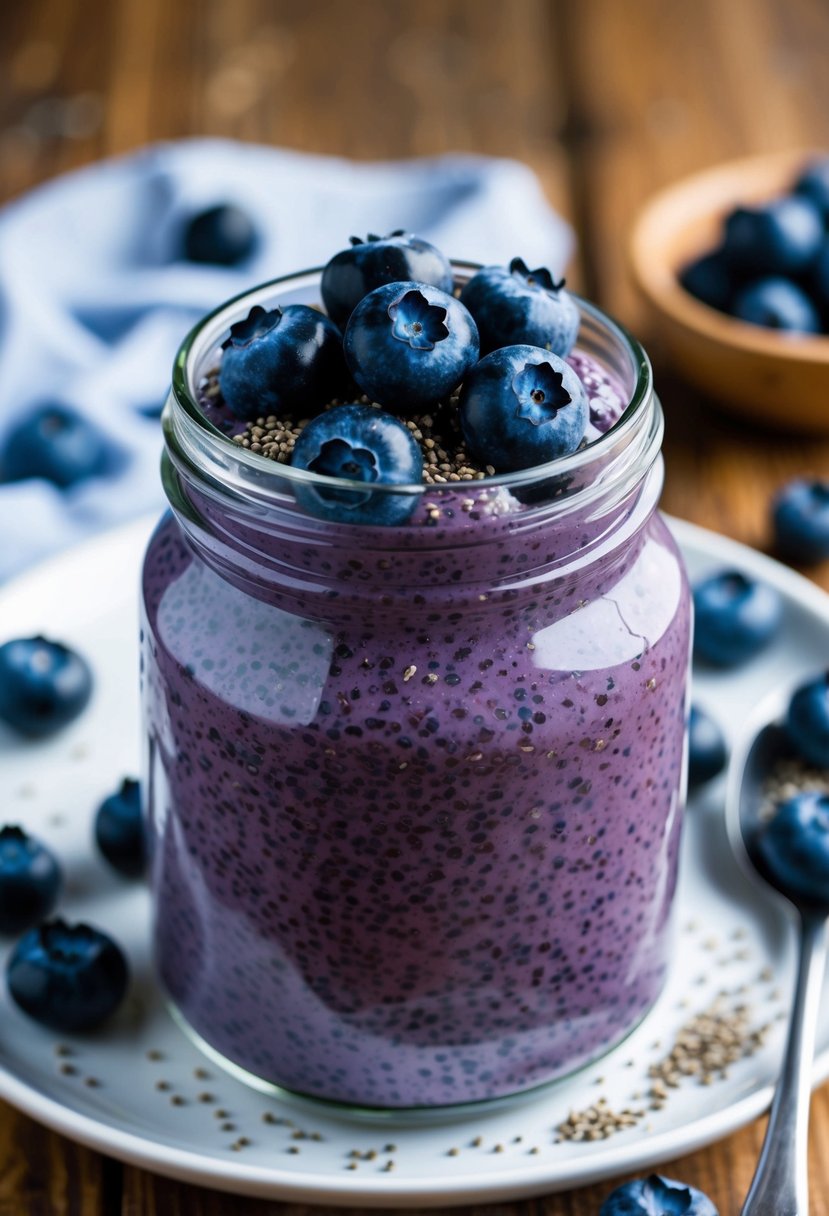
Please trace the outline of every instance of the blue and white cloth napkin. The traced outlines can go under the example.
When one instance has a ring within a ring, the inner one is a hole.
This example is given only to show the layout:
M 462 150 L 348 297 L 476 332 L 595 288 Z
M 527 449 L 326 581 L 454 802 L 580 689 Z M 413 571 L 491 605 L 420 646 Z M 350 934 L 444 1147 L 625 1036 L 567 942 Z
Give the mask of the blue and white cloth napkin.
M 167 391 L 174 352 L 194 321 L 225 299 L 271 277 L 323 264 L 354 235 L 404 228 L 430 239 L 452 257 L 486 263 L 504 262 L 516 255 L 561 274 L 572 250 L 572 231 L 550 208 L 532 171 L 518 162 L 467 155 L 394 163 L 359 163 L 228 141 L 200 139 L 159 145 L 58 178 L 0 211 L 0 451 L 9 428 L 44 404 L 61 403 L 88 417 L 122 453 L 117 471 L 62 490 L 38 478 L 0 484 L 0 580 L 94 532 L 165 505 L 157 471 L 162 442 L 158 417 Z M 256 253 L 241 271 L 183 262 L 178 252 L 183 225 L 194 212 L 222 202 L 236 203 L 249 213 L 262 237 Z

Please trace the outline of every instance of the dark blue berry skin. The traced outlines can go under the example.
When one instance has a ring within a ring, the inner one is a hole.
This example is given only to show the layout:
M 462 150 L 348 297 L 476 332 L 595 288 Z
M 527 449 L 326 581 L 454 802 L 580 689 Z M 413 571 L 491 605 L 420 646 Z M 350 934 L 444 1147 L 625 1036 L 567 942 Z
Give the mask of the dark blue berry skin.
M 128 983 L 128 967 L 122 951 L 111 938 L 83 922 L 71 926 L 59 918 L 28 931 L 14 947 L 7 964 L 7 981 L 10 994 L 17 1005 L 37 1022 L 60 1032 L 82 1032 L 94 1029 L 114 1013 L 125 995 Z
M 718 1211 L 707 1196 L 694 1187 L 656 1175 L 652 1175 L 647 1178 L 635 1180 L 624 1184 L 607 1196 L 600 1209 L 599 1216 L 719 1216 Z
M 822 215 L 825 222 L 829 220 L 829 158 L 822 158 L 806 166 L 794 184 L 793 193 L 803 196 L 815 205 Z
M 255 225 L 247 213 L 237 206 L 230 204 L 221 204 L 209 208 L 191 217 L 185 227 L 182 239 L 182 249 L 185 259 L 192 262 L 228 266 L 240 265 L 250 259 L 259 245 L 259 238 Z
M 787 195 L 754 208 L 738 207 L 725 219 L 723 249 L 731 264 L 754 274 L 788 275 L 805 269 L 818 252 L 823 236 L 823 223 L 817 208 L 805 196 Z
M 795 283 L 788 279 L 780 277 L 767 277 L 748 284 L 736 292 L 732 302 L 732 312 L 735 317 L 754 325 L 795 333 L 819 333 L 822 326 L 819 313 L 811 298 Z
M 398 230 L 385 238 L 370 233 L 365 241 L 352 236 L 350 247 L 335 254 L 324 268 L 321 279 L 321 295 L 327 314 L 343 330 L 355 307 L 369 293 L 379 287 L 393 282 L 412 281 L 429 284 L 451 295 L 453 288 L 453 274 L 450 262 L 441 251 L 427 241 Z
M 729 311 L 735 287 L 741 280 L 735 273 L 723 251 L 716 250 L 689 263 L 680 271 L 679 282 L 686 291 L 710 307 L 725 312 Z
M 564 280 L 556 282 L 545 267 L 530 271 L 520 258 L 514 258 L 508 267 L 489 266 L 476 273 L 464 287 L 460 298 L 475 320 L 480 336 L 481 353 L 486 354 L 501 347 L 524 344 L 544 348 L 563 358 L 570 353 L 575 343 L 580 323 L 580 313 L 576 303 L 564 287 Z
M 493 466 L 497 472 L 518 470 L 537 466 L 575 451 L 583 438 L 589 419 L 589 404 L 583 385 L 572 368 L 557 356 L 537 347 L 518 345 L 493 351 L 477 364 L 465 380 L 459 402 L 460 424 L 468 450 L 483 464 Z
M 381 286 L 364 297 L 353 311 L 345 332 L 344 347 L 349 370 L 364 393 L 397 415 L 405 415 L 420 409 L 433 407 L 451 394 L 478 359 L 479 339 L 476 325 L 465 306 L 446 292 L 422 282 L 406 281 Z
M 335 407 L 311 420 L 297 439 L 291 458 L 292 466 L 319 474 L 365 483 L 366 491 L 329 488 L 297 483 L 294 490 L 297 502 L 311 514 L 331 521 L 386 526 L 404 522 L 413 512 L 419 500 L 418 494 L 398 494 L 368 489 L 373 485 L 420 485 L 423 463 L 421 449 L 406 426 L 397 419 L 372 406 L 350 404 Z
M 39 477 L 63 489 L 92 477 L 104 475 L 116 467 L 117 454 L 112 444 L 93 424 L 73 410 L 56 403 L 36 407 L 9 431 L 0 459 L 0 473 L 7 482 Z
M 0 934 L 18 934 L 50 914 L 55 906 L 62 884 L 60 868 L 52 853 L 41 842 L 30 836 L 18 826 L 5 826 L 0 829 Z
M 749 660 L 771 641 L 782 619 L 782 604 L 778 592 L 766 584 L 758 582 L 737 571 L 725 570 L 704 579 L 695 586 L 693 593 L 695 619 L 694 630 L 694 657 L 719 668 L 734 668 Z
M 113 868 L 126 877 L 140 877 L 145 871 L 147 858 L 146 839 L 141 809 L 141 793 L 139 781 L 125 777 L 118 791 L 106 798 L 98 808 L 95 816 L 94 827 L 95 840 L 100 851 Z
M 765 870 L 775 885 L 785 893 L 820 904 L 829 906 L 829 795 L 821 792 L 808 791 L 799 793 L 777 807 L 773 816 L 761 829 L 756 839 L 757 849 Z
M 688 758 L 688 783 L 690 789 L 695 789 L 717 776 L 725 767 L 727 760 L 727 748 L 724 735 L 717 722 L 701 707 L 692 704 L 689 717 L 688 738 L 689 745 Z
M 38 637 L 11 640 L 0 646 L 0 719 L 20 733 L 35 738 L 48 737 L 75 719 L 87 705 L 92 691 L 92 676 L 89 666 L 81 656 L 63 644 Z
M 818 308 L 822 311 L 824 324 L 824 332 L 827 331 L 827 318 L 829 318 L 829 236 L 823 242 L 809 270 L 807 278 L 807 284 L 811 297 Z
M 817 479 L 813 480 L 796 479 L 787 484 L 777 495 L 772 505 L 772 520 L 775 548 L 785 560 L 805 565 L 817 563 L 829 557 L 829 481 Z
M 220 370 L 220 388 L 226 403 L 238 418 L 251 419 L 267 414 L 305 419 L 315 413 L 333 397 L 339 396 L 348 380 L 343 359 L 341 335 L 335 325 L 320 312 L 306 305 L 295 304 L 267 311 L 255 305 L 247 318 L 231 326 L 230 335 L 224 344 Z
M 802 757 L 816 766 L 829 768 L 829 673 L 824 673 L 800 686 L 791 697 L 787 711 L 785 725 L 793 746 Z

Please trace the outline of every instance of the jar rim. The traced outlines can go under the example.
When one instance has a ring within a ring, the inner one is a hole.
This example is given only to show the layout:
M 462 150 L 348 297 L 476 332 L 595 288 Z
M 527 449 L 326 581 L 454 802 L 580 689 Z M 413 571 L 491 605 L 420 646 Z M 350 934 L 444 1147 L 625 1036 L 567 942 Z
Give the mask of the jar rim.
M 321 474 L 267 459 L 230 440 L 205 414 L 198 402 L 197 380 L 198 361 L 226 335 L 243 301 L 248 308 L 269 299 L 277 289 L 292 283 L 308 286 L 319 280 L 323 267 L 281 275 L 240 293 L 223 302 L 198 321 L 182 341 L 174 361 L 170 399 L 180 408 L 185 434 L 205 445 L 220 460 L 232 453 L 241 470 L 254 471 L 259 488 L 266 487 L 271 476 L 275 490 L 293 483 L 351 492 L 365 492 L 364 482 Z M 472 482 L 398 484 L 372 483 L 372 494 L 417 495 L 438 495 L 447 490 L 457 491 L 461 484 L 478 489 L 508 490 L 524 487 L 585 468 L 616 446 L 625 446 L 642 424 L 648 403 L 654 399 L 652 365 L 643 347 L 628 329 L 597 306 L 571 292 L 583 318 L 610 332 L 628 358 L 634 383 L 627 405 L 619 418 L 605 433 L 571 454 L 529 468 L 486 477 Z M 479 263 L 452 259 L 452 269 L 467 278 L 482 268 Z M 164 428 L 169 442 L 175 430 L 167 415 Z M 661 443 L 661 427 L 653 438 L 657 451 Z

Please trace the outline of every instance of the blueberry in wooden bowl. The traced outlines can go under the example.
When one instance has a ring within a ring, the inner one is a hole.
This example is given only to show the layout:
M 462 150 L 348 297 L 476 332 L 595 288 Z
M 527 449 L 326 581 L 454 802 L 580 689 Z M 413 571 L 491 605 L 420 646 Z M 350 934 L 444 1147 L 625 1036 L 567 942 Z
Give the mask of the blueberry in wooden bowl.
M 632 229 L 629 252 L 633 276 L 648 309 L 650 325 L 677 371 L 714 401 L 756 423 L 814 433 L 829 433 L 829 299 L 824 289 L 829 258 L 829 221 L 816 184 L 829 177 L 829 151 L 801 149 L 737 160 L 707 169 L 677 182 L 653 197 L 639 214 Z

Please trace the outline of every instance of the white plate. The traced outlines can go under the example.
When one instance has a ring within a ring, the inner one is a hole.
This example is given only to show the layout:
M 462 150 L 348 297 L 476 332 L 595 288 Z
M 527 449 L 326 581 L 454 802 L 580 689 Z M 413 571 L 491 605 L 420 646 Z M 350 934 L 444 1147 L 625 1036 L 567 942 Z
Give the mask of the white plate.
M 27 745 L 0 735 L 0 804 L 4 821 L 22 823 L 47 841 L 64 862 L 68 883 L 61 909 L 69 918 L 87 918 L 111 931 L 129 953 L 133 975 L 130 1000 L 104 1034 L 60 1042 L 24 1017 L 0 994 L 0 1096 L 45 1124 L 103 1152 L 164 1174 L 238 1193 L 349 1206 L 432 1206 L 532 1196 L 652 1166 L 728 1134 L 765 1110 L 782 1048 L 782 1021 L 792 977 L 792 932 L 778 906 L 767 904 L 731 861 L 723 827 L 721 780 L 690 808 L 683 847 L 677 926 L 676 966 L 658 1004 L 631 1038 L 595 1067 L 511 1105 L 407 1125 L 394 1116 L 368 1122 L 344 1118 L 312 1103 L 263 1096 L 217 1069 L 196 1050 L 168 1016 L 153 983 L 148 952 L 148 902 L 145 890 L 109 874 L 91 846 L 91 811 L 125 774 L 134 773 L 139 749 L 137 697 L 137 588 L 140 559 L 151 524 L 144 521 L 100 538 L 20 578 L 0 594 L 0 639 L 41 631 L 75 645 L 92 659 L 97 675 L 96 695 L 82 719 L 52 741 Z M 803 578 L 745 547 L 678 521 L 673 524 L 693 577 L 720 564 L 735 566 L 778 587 L 787 602 L 783 630 L 770 650 L 736 674 L 698 674 L 694 696 L 733 731 L 767 689 L 823 667 L 829 650 L 829 599 Z M 754 1023 L 775 1023 L 764 1047 L 707 1088 L 689 1079 L 634 1127 L 594 1143 L 556 1142 L 556 1127 L 570 1113 L 606 1096 L 613 1109 L 640 1104 L 632 1094 L 647 1090 L 647 1065 L 663 1056 L 686 1018 L 708 1007 L 721 989 L 750 1005 Z M 824 1003 L 815 1080 L 829 1076 L 829 1007 Z

